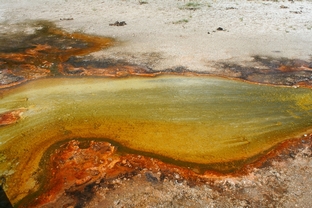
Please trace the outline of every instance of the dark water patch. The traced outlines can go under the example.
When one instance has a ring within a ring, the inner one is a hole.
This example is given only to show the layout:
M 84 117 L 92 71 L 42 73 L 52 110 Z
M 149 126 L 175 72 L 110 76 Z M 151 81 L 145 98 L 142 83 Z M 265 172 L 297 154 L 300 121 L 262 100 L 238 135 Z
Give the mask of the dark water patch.
M 53 23 L 46 21 L 37 21 L 22 24 L 17 26 L 24 28 L 27 33 L 20 29 L 20 32 L 14 33 L 2 34 L 0 37 L 0 77 L 1 79 L 0 88 L 4 88 L 19 84 L 25 81 L 50 76 L 60 76 L 63 69 L 63 63 L 73 56 L 85 55 L 90 53 L 112 45 L 113 39 L 77 33 L 68 33 L 56 27 Z
M 85 57 L 78 57 L 72 56 L 63 64 L 61 73 L 66 76 L 66 75 L 75 76 L 82 76 L 105 77 L 116 77 L 139 76 L 148 76 L 153 77 L 161 73 L 159 71 L 155 71 L 150 68 L 146 66 L 140 66 L 133 64 L 127 62 L 123 60 L 105 59 L 106 58 L 100 59 L 95 59 L 92 57 L 87 56 Z
M 296 86 L 294 85 L 312 86 L 312 62 L 296 59 L 280 58 L 276 58 L 260 56 L 253 56 L 253 62 L 243 65 L 234 63 L 222 62 L 216 65 L 220 67 L 220 71 L 215 72 L 214 74 L 224 76 L 237 78 L 249 81 L 251 82 L 277 85 Z
M 297 68 L 303 67 L 310 68 L 312 71 L 312 62 L 310 62 L 298 59 L 291 59 L 283 57 L 279 58 L 268 57 L 264 56 L 253 56 L 255 62 L 258 62 L 266 66 L 271 69 L 279 70 L 283 70 L 283 69 L 282 66 L 283 67 L 287 68 L 285 69 L 284 70 L 288 69 L 288 71 L 295 70 L 300 70 Z
M 83 57 L 85 58 L 75 57 L 70 57 L 65 63 L 65 64 L 69 64 L 73 66 L 74 67 L 82 67 L 87 69 L 90 68 L 105 68 L 112 67 L 118 65 L 124 65 L 129 64 L 125 62 L 120 60 L 107 59 L 103 60 L 94 60 L 89 58 Z
M 178 73 L 182 74 L 183 73 L 188 73 L 192 71 L 190 70 L 186 67 L 182 66 L 176 66 L 178 67 L 169 68 L 164 70 L 163 72 L 168 73 Z

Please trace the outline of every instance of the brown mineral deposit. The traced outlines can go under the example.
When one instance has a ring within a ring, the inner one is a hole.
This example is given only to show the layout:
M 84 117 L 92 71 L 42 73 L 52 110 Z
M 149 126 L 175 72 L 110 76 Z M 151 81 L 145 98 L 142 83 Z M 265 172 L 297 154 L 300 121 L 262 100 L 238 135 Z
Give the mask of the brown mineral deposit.
M 0 114 L 0 126 L 3 126 L 16 123 L 20 119 L 22 115 L 27 109 L 26 109 L 22 108 L 24 109 L 19 109 L 11 111 L 5 112 Z

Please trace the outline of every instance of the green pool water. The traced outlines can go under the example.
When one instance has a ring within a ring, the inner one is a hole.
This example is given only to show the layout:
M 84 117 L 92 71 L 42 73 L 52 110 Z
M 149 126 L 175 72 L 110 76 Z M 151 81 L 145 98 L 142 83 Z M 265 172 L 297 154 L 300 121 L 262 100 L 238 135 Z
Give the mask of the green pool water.
M 17 177 L 25 183 L 30 180 L 29 176 L 38 166 L 40 159 L 48 147 L 59 141 L 75 138 L 109 139 L 117 142 L 125 147 L 181 162 L 209 165 L 219 163 L 222 171 L 222 163 L 237 161 L 248 161 L 265 153 L 276 144 L 287 139 L 302 135 L 312 129 L 312 90 L 301 88 L 277 87 L 251 84 L 218 78 L 204 77 L 162 76 L 154 78 L 126 78 L 122 79 L 100 78 L 53 78 L 36 80 L 2 92 L 0 102 L 0 113 L 21 108 L 28 109 L 17 123 L 0 127 L 0 146 L 1 156 L 0 171 L 4 174 L 14 174 L 23 170 L 23 174 Z

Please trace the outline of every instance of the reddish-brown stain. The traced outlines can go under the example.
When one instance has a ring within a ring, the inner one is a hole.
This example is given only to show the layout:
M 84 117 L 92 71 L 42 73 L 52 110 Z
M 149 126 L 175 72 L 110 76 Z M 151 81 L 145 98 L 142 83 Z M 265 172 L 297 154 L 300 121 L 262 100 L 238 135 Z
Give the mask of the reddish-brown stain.
M 1 114 L 0 115 L 0 126 L 3 126 L 16 123 L 21 117 L 21 115 L 27 110 L 25 109 L 18 109 L 16 110 L 5 112 Z
M 102 180 L 109 180 L 119 178 L 130 178 L 137 174 L 142 173 L 146 170 L 153 172 L 159 172 L 165 177 L 176 180 L 185 180 L 190 185 L 198 185 L 211 182 L 215 179 L 224 177 L 245 175 L 251 172 L 255 168 L 260 168 L 265 166 L 273 161 L 286 159 L 291 157 L 292 153 L 299 148 L 312 147 L 312 135 L 307 135 L 304 138 L 289 140 L 280 144 L 270 152 L 255 162 L 244 166 L 241 170 L 228 174 L 224 174 L 212 171 L 207 171 L 204 173 L 197 173 L 196 170 L 166 163 L 154 158 L 133 154 L 128 154 L 122 155 L 118 154 L 116 147 L 107 142 L 97 142 L 91 141 L 88 148 L 80 148 L 80 142 L 75 140 L 70 141 L 54 151 L 50 156 L 49 162 L 46 167 L 48 171 L 44 171 L 48 174 L 46 183 L 44 184 L 42 192 L 40 196 L 25 206 L 39 206 L 54 200 L 58 196 L 68 190 L 81 190 L 88 185 L 95 183 L 100 184 Z M 177 173 L 179 178 L 174 178 Z

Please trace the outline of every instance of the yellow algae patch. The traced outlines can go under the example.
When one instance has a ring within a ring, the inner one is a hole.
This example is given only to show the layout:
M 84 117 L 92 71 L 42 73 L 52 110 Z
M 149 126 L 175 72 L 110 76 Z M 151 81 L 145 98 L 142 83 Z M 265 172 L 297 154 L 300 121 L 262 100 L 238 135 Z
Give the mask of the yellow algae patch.
M 312 98 L 311 96 L 307 94 L 308 95 L 298 95 L 298 98 L 297 105 L 303 109 L 304 110 L 311 111 L 312 107 Z
M 235 167 L 222 167 L 222 163 L 239 162 L 236 168 L 265 153 L 277 143 L 298 135 L 311 129 L 312 123 L 312 111 L 310 107 L 305 108 L 297 104 L 312 97 L 312 93 L 310 89 L 276 87 L 256 85 L 216 78 L 206 77 L 161 76 L 154 78 L 133 78 L 121 79 L 99 78 L 54 78 L 37 80 L 3 92 L 0 104 L 0 109 L 5 112 L 20 108 L 27 108 L 23 119 L 14 124 L 0 127 L 0 150 L 4 157 L 0 164 L 0 170 L 2 174 L 8 177 L 8 194 L 13 201 L 17 201 L 27 194 L 28 190 L 37 188 L 36 175 L 39 162 L 47 148 L 59 141 L 70 139 L 107 139 L 115 141 L 126 147 L 140 151 L 150 153 L 161 158 L 169 158 L 173 161 L 206 165 L 219 163 L 217 170 L 222 171 L 235 170 Z

